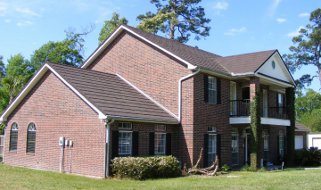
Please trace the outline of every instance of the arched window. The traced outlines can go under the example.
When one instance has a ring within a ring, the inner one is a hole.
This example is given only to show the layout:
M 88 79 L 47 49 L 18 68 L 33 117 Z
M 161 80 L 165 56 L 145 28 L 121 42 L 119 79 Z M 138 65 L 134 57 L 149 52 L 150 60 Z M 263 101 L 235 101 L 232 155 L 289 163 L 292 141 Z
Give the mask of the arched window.
M 10 138 L 9 151 L 15 151 L 17 150 L 18 134 L 18 127 L 17 123 L 13 123 L 11 127 L 10 134 Z
M 34 123 L 30 123 L 28 126 L 27 137 L 27 148 L 26 152 L 29 153 L 35 153 L 36 137 L 36 127 Z

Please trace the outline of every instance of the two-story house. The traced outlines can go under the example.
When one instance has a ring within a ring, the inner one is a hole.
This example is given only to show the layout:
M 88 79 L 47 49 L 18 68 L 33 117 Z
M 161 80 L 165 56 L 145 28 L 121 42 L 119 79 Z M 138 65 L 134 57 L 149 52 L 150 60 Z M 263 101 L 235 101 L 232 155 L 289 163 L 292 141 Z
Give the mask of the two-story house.
M 17 97 L 2 114 L 0 120 L 6 123 L 4 163 L 12 165 L 47 170 L 61 171 L 96 177 L 106 177 L 109 173 L 109 167 L 112 157 L 121 156 L 175 155 L 183 165 L 189 167 L 197 161 L 201 149 L 203 149 L 203 166 L 209 165 L 218 154 L 221 163 L 239 167 L 251 161 L 250 153 L 255 153 L 257 161 L 277 163 L 283 160 L 292 151 L 294 144 L 294 101 L 294 81 L 277 50 L 258 52 L 224 57 L 182 44 L 178 42 L 145 32 L 132 27 L 123 25 L 112 33 L 79 68 L 47 63 L 38 71 Z

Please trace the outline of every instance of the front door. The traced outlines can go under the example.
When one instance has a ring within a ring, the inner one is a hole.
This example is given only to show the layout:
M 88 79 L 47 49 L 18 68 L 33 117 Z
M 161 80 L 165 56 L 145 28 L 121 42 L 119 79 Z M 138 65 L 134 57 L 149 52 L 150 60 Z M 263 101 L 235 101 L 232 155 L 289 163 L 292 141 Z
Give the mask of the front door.
M 245 130 L 244 141 L 244 164 L 248 164 L 249 166 L 250 162 L 250 148 L 251 140 L 251 136 L 249 132 L 249 129 L 247 129 Z

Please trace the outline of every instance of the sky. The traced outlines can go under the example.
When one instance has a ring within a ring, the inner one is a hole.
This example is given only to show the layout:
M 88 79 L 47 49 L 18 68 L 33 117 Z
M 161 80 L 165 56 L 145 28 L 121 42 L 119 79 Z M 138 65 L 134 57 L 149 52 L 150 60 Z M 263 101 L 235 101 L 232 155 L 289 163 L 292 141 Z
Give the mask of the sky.
M 20 53 L 24 56 L 29 59 L 35 50 L 48 41 L 59 41 L 65 38 L 65 30 L 75 30 L 79 32 L 86 30 L 92 27 L 93 31 L 86 36 L 84 56 L 86 58 L 97 48 L 99 32 L 102 27 L 105 20 L 110 19 L 112 12 L 117 12 L 128 19 L 131 26 L 135 26 L 139 23 L 136 19 L 137 15 L 145 13 L 148 11 L 154 11 L 155 7 L 147 0 L 0 0 L 0 55 L 4 57 L 5 62 L 13 55 Z M 192 38 L 187 44 L 224 56 L 273 49 L 278 49 L 281 54 L 289 53 L 288 48 L 293 44 L 291 40 L 293 36 L 297 35 L 299 27 L 303 27 L 309 23 L 309 13 L 317 8 L 321 8 L 321 0 L 203 0 L 200 5 L 204 7 L 207 18 L 211 19 L 210 26 L 210 36 L 197 41 Z M 312 66 L 302 68 L 293 75 L 295 79 L 306 73 L 314 74 L 317 70 Z M 318 91 L 320 87 L 319 79 L 315 79 L 310 87 Z

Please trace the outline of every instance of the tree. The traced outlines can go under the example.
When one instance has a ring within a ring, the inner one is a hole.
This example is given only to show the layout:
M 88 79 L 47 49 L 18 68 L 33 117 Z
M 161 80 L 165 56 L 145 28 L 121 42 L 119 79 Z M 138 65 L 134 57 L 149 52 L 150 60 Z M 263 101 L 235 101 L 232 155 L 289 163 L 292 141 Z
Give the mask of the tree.
M 283 57 L 291 72 L 295 72 L 296 70 L 301 68 L 302 66 L 311 65 L 316 66 L 317 70 L 316 74 L 306 74 L 300 77 L 298 81 L 298 87 L 301 88 L 305 86 L 305 84 L 310 85 L 313 79 L 314 78 L 319 78 L 321 88 L 321 9 L 319 8 L 310 13 L 310 19 L 311 24 L 307 24 L 305 28 L 301 28 L 298 36 L 293 37 L 292 42 L 295 44 L 288 49 L 292 52 L 291 53 L 283 56 Z
M 74 66 L 76 67 L 82 64 L 84 58 L 83 57 L 83 46 L 84 41 L 83 36 L 87 35 L 90 32 L 78 33 L 77 33 L 69 31 L 70 32 L 66 32 L 66 38 L 62 41 L 54 42 L 50 41 L 43 45 L 37 50 L 34 53 L 31 58 L 31 63 L 34 69 L 37 70 L 47 61 Z
M 140 15 L 136 18 L 140 21 L 138 28 L 148 32 L 154 33 L 161 32 L 166 34 L 169 39 L 177 40 L 182 43 L 186 43 L 194 33 L 196 41 L 203 37 L 209 36 L 210 27 L 206 25 L 210 22 L 210 19 L 205 18 L 205 13 L 204 8 L 198 5 L 202 0 L 151 0 L 150 2 L 155 5 L 157 9 L 156 13 L 148 12 L 144 15 Z
M 310 113 L 314 110 L 317 109 L 321 109 L 321 94 L 311 89 L 308 89 L 305 95 L 303 97 L 302 95 L 297 97 L 296 100 L 295 104 L 296 106 L 296 114 L 298 119 L 300 120 L 302 116 L 306 113 Z
M 127 24 L 128 22 L 128 20 L 124 17 L 120 17 L 119 13 L 113 12 L 112 17 L 110 20 L 106 20 L 104 23 L 104 25 L 100 32 L 98 40 L 99 40 L 99 44 L 101 44 L 115 29 L 119 26 L 123 24 Z
M 4 57 L 0 56 L 0 81 L 2 77 L 3 78 L 5 75 L 5 66 L 3 62 L 3 58 Z
M 300 122 L 309 128 L 311 131 L 316 132 L 321 132 L 321 109 L 315 109 L 310 112 L 304 113 L 301 117 Z
M 18 54 L 13 56 L 8 60 L 8 62 L 5 73 L 7 74 L 1 79 L 0 90 L 0 98 L 1 96 L 0 105 L 0 111 L 2 111 L 6 106 L 12 102 L 15 97 L 16 97 L 23 87 L 31 77 L 33 74 L 33 69 L 31 66 L 29 61 L 25 59 L 24 58 L 21 54 Z

